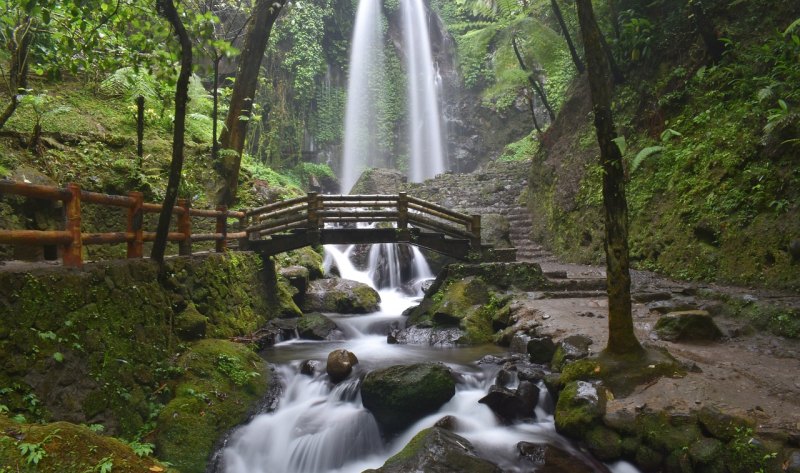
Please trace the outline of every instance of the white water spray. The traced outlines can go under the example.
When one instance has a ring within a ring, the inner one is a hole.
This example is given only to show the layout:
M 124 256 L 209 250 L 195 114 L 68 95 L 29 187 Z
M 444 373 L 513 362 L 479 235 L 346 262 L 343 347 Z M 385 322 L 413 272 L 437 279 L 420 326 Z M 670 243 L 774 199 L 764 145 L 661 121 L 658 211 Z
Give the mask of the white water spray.
M 409 181 L 420 182 L 445 171 L 446 166 L 442 135 L 441 110 L 437 88 L 438 73 L 434 67 L 426 10 L 422 0 L 403 0 L 401 6 L 403 13 L 403 35 L 406 42 L 406 61 L 408 72 L 408 97 L 410 112 L 409 121 L 410 151 Z
M 377 126 L 382 120 L 377 106 L 385 86 L 385 62 L 383 46 L 383 34 L 381 26 L 381 0 L 361 0 L 358 7 L 351 48 L 347 100 L 345 115 L 344 152 L 341 170 L 341 188 L 343 193 L 348 193 L 365 167 L 373 167 L 381 163 L 380 147 L 375 138 L 378 134 Z

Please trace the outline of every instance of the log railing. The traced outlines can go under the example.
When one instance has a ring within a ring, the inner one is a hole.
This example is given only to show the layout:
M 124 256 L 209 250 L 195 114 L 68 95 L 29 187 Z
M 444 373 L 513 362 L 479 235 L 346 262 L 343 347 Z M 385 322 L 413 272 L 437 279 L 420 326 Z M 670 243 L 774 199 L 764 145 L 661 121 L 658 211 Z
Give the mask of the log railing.
M 0 179 L 0 195 L 7 194 L 40 199 L 64 202 L 64 230 L 10 230 L 0 229 L 0 244 L 23 245 L 58 245 L 65 266 L 81 267 L 83 263 L 82 250 L 83 245 L 116 244 L 127 243 L 127 258 L 141 258 L 143 254 L 143 243 L 155 241 L 155 232 L 143 231 L 144 213 L 160 213 L 163 205 L 144 202 L 141 192 L 130 192 L 127 196 L 111 195 L 81 190 L 77 184 L 71 184 L 64 188 L 36 185 Z M 179 243 L 179 255 L 191 255 L 193 242 L 215 241 L 215 251 L 220 252 L 225 250 L 228 240 L 247 238 L 244 231 L 229 233 L 227 219 L 232 218 L 239 219 L 241 224 L 246 218 L 245 212 L 227 210 L 226 206 L 219 206 L 214 210 L 192 209 L 186 199 L 179 199 L 172 212 L 177 218 L 177 231 L 168 233 L 167 240 Z M 127 209 L 127 225 L 124 232 L 84 233 L 81 229 L 81 208 L 85 203 Z M 192 217 L 215 219 L 215 233 L 192 233 Z
M 178 243 L 178 255 L 191 255 L 193 242 L 214 241 L 216 252 L 225 251 L 228 240 L 238 240 L 240 249 L 247 249 L 248 242 L 292 230 L 319 232 L 328 227 L 352 228 L 359 223 L 371 224 L 382 223 L 405 232 L 412 226 L 440 233 L 451 237 L 469 240 L 471 249 L 481 250 L 481 221 L 479 215 L 468 215 L 401 193 L 394 195 L 322 195 L 310 193 L 305 196 L 294 198 L 244 211 L 232 211 L 221 205 L 213 210 L 191 208 L 187 200 L 181 198 L 172 210 L 177 220 L 177 229 L 168 233 L 167 240 Z M 127 244 L 127 258 L 139 258 L 143 257 L 143 243 L 155 241 L 155 233 L 144 230 L 144 214 L 161 212 L 162 205 L 144 202 L 141 192 L 130 192 L 127 196 L 111 195 L 81 190 L 77 184 L 71 184 L 64 188 L 36 185 L 0 179 L 0 196 L 6 194 L 64 202 L 64 230 L 14 230 L 0 229 L 0 244 L 44 246 L 58 245 L 64 266 L 77 267 L 83 266 L 83 245 Z M 127 224 L 124 232 L 84 233 L 81 226 L 81 207 L 86 204 L 115 207 L 127 209 Z M 212 233 L 192 233 L 193 218 L 214 219 L 216 230 Z M 238 232 L 228 232 L 228 219 L 238 219 Z
M 405 192 L 394 195 L 322 195 L 310 193 L 305 197 L 292 199 L 247 211 L 246 217 L 250 223 L 246 230 L 249 240 L 257 240 L 267 236 L 297 229 L 304 229 L 308 231 L 319 231 L 325 228 L 326 224 L 345 226 L 360 223 L 391 223 L 399 230 L 406 230 L 411 226 L 422 228 L 457 238 L 468 239 L 473 249 L 481 249 L 480 233 L 481 229 L 480 216 L 463 214 L 439 205 L 409 196 Z

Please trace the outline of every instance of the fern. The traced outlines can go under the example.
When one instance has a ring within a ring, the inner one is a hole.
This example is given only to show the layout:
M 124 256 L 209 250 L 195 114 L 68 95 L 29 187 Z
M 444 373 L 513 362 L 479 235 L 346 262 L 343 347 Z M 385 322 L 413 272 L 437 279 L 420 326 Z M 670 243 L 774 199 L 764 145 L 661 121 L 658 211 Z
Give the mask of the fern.
M 133 99 L 139 96 L 143 97 L 148 101 L 154 101 L 158 100 L 158 87 L 155 78 L 146 71 L 138 71 L 131 67 L 125 67 L 117 70 L 113 73 L 100 84 L 100 92 L 104 95 L 111 97 L 123 97 L 127 99 Z
M 631 163 L 630 170 L 632 172 L 634 172 L 646 158 L 660 153 L 664 150 L 664 146 L 651 146 L 642 149 L 634 158 Z

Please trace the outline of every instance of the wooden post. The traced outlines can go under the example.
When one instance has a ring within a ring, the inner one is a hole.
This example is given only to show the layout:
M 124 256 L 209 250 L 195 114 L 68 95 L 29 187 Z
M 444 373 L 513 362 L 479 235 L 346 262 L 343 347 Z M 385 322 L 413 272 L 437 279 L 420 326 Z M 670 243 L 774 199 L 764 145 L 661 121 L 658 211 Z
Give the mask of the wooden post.
M 227 247 L 227 206 L 223 205 L 218 205 L 216 208 L 217 211 L 222 213 L 216 217 L 216 228 L 215 232 L 223 235 L 222 239 L 216 240 L 215 248 L 216 252 L 220 253 L 225 251 Z
M 400 192 L 398 198 L 398 229 L 402 230 L 406 230 L 408 227 L 408 198 L 406 192 Z
M 184 211 L 178 216 L 178 233 L 182 233 L 184 237 L 179 243 L 179 256 L 188 256 L 192 254 L 191 229 L 191 217 L 189 213 L 190 207 L 189 199 L 178 199 L 177 204 L 178 207 L 182 207 Z
M 238 240 L 238 247 L 239 251 L 247 251 L 249 248 L 250 234 L 248 233 L 245 237 Z M 247 230 L 249 219 L 247 215 L 247 211 L 245 211 L 245 216 L 240 218 L 238 224 L 240 232 L 247 232 Z
M 142 258 L 143 254 L 143 194 L 140 192 L 129 192 L 129 196 L 134 200 L 133 206 L 129 208 L 127 226 L 127 232 L 133 234 L 133 240 L 129 240 L 127 244 L 127 258 Z
M 64 266 L 71 267 L 81 268 L 83 263 L 82 258 L 81 214 L 81 196 L 80 185 L 71 182 L 68 187 L 71 197 L 65 204 L 65 230 L 71 234 L 72 240 L 62 247 L 62 257 Z
M 472 236 L 471 241 L 471 245 L 474 250 L 481 251 L 481 215 L 472 215 L 471 218 L 470 229 L 469 229 Z
M 309 243 L 316 244 L 320 242 L 320 224 L 318 211 L 321 206 L 321 200 L 317 192 L 308 192 L 307 215 L 308 230 L 307 234 Z

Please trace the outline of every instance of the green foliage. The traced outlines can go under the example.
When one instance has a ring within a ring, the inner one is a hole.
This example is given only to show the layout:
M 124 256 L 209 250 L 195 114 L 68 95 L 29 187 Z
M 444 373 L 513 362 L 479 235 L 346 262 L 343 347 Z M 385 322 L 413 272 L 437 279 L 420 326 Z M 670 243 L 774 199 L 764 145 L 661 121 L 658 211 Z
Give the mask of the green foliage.
M 237 357 L 222 353 L 217 356 L 217 368 L 231 380 L 231 382 L 237 386 L 243 386 L 248 383 L 250 379 L 260 376 L 260 374 L 256 371 L 247 371 L 245 368 L 241 359 Z
M 654 25 L 646 18 L 636 16 L 636 12 L 632 10 L 627 10 L 620 13 L 620 18 L 621 28 L 619 40 L 617 44 L 622 53 L 621 55 L 634 63 L 641 61 L 647 58 L 651 55 L 651 44 L 653 41 L 653 33 Z
M 155 445 L 151 443 L 143 443 L 136 441 L 132 441 L 127 443 L 138 457 L 144 457 L 152 455 L 154 453 Z
M 539 141 L 531 134 L 513 143 L 506 145 L 501 156 L 497 159 L 500 161 L 519 161 L 530 160 L 535 155 L 539 148 Z

